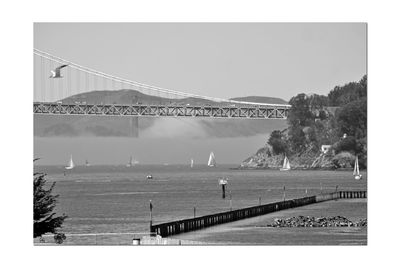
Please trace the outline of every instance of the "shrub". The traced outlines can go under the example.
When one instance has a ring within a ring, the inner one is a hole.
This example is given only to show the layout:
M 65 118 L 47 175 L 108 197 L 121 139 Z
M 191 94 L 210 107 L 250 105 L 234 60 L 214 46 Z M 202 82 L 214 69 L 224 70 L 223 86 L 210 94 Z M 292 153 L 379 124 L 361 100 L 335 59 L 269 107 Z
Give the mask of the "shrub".
M 336 153 L 337 154 L 343 151 L 345 151 L 350 152 L 354 154 L 358 154 L 363 152 L 363 148 L 364 146 L 361 140 L 357 140 L 356 138 L 352 136 L 345 137 L 347 138 L 342 139 L 334 145 L 334 149 Z
M 338 154 L 333 157 L 332 162 L 336 168 L 351 168 L 353 165 L 355 160 L 355 156 L 348 152 L 342 152 Z

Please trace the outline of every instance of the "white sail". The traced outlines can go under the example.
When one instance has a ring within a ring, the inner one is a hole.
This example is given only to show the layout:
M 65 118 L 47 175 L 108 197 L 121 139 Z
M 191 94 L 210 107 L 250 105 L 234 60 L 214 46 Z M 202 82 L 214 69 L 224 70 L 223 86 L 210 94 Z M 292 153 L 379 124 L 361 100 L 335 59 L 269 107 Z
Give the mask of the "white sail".
M 130 159 L 127 165 L 125 166 L 130 167 L 135 166 L 133 165 L 140 163 L 136 160 L 131 156 L 130 155 Z
M 66 169 L 73 169 L 75 165 L 74 164 L 72 157 L 72 156 L 71 154 L 70 160 L 68 164 L 69 165 L 64 168 Z
M 358 157 L 356 157 L 355 164 L 354 163 L 354 168 L 353 175 L 359 175 L 359 170 L 358 161 Z
M 355 161 L 353 175 L 356 180 L 360 180 L 362 177 L 362 176 L 359 171 L 358 155 L 357 157 L 356 155 L 356 159 Z
M 215 156 L 213 152 L 211 152 L 209 157 L 208 164 L 206 164 L 210 167 L 215 167 L 216 165 L 216 161 Z
M 290 163 L 288 158 L 287 157 L 287 162 L 286 167 L 287 169 L 291 169 Z
M 282 168 L 279 170 L 289 170 L 291 169 L 290 165 L 289 160 L 286 156 L 285 154 L 285 156 Z
M 194 164 L 194 160 L 192 158 L 191 160 L 190 167 L 193 168 Z

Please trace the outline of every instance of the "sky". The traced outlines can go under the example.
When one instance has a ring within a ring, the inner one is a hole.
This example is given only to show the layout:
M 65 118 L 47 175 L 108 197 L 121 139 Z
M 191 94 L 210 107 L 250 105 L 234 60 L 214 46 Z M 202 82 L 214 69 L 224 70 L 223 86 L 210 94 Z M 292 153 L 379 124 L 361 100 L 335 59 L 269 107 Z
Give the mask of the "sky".
M 292 97 L 300 93 L 308 93 L 326 94 L 337 85 L 360 80 L 366 73 L 366 24 L 360 23 L 217 23 L 34 23 L 34 47 L 38 49 L 84 66 L 127 79 L 178 91 L 212 97 L 229 98 L 243 96 L 258 96 L 277 97 L 288 101 Z M 138 138 L 51 138 L 34 137 L 34 155 L 42 158 L 39 164 L 66 164 L 72 153 L 77 164 L 83 164 L 86 158 L 94 164 L 125 164 L 131 154 L 142 163 L 154 164 L 173 163 L 188 163 L 191 157 L 198 163 L 206 164 L 210 151 L 215 152 L 218 163 L 230 163 L 239 164 L 265 144 L 269 134 L 234 138 L 200 138 L 181 125 L 180 134 L 156 138 L 141 132 Z M 159 133 L 168 133 L 175 132 L 177 126 L 160 119 L 156 125 Z M 259 123 L 269 123 L 267 119 Z
M 308 93 L 326 94 L 337 85 L 342 85 L 348 82 L 360 80 L 366 72 L 366 23 L 361 23 L 34 23 L 34 47 L 73 62 L 110 74 L 136 81 L 179 91 L 207 96 L 225 98 L 254 95 L 284 98 L 288 100 L 299 93 Z

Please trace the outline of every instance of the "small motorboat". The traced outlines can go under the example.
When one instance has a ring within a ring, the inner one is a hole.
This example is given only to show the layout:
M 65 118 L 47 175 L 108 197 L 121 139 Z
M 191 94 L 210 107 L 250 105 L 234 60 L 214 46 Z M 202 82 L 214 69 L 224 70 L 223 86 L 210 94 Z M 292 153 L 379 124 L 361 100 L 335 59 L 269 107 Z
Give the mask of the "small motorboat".
M 153 176 L 150 174 L 145 177 L 148 179 L 153 179 Z

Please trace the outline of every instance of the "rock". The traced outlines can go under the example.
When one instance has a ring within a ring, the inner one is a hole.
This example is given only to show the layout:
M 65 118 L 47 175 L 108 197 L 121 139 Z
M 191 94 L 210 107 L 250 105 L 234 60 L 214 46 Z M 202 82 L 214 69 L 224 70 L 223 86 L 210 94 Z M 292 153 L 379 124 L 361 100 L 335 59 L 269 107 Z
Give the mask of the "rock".
M 328 217 L 329 218 L 323 217 L 318 217 L 318 218 L 307 216 L 308 217 L 301 216 L 294 217 L 283 219 L 279 218 L 275 218 L 273 223 L 266 226 L 271 227 L 367 227 L 367 219 L 363 219 L 357 222 L 353 222 L 342 216 Z

